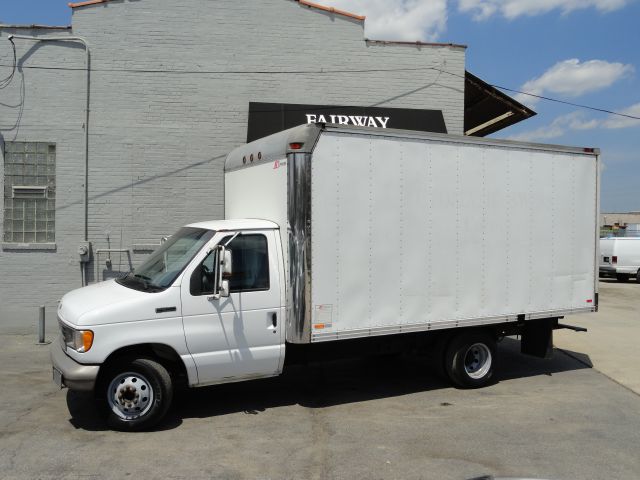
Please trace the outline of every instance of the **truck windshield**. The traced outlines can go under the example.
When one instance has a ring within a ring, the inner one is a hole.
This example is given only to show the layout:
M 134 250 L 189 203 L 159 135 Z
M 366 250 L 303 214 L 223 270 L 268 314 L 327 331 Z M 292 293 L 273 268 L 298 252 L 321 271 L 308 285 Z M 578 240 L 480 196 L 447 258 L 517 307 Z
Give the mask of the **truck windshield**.
M 126 287 L 142 291 L 157 292 L 164 290 L 170 286 L 202 247 L 214 236 L 215 232 L 211 230 L 185 227 L 172 236 L 139 267 L 133 270 L 124 277 L 116 281 Z

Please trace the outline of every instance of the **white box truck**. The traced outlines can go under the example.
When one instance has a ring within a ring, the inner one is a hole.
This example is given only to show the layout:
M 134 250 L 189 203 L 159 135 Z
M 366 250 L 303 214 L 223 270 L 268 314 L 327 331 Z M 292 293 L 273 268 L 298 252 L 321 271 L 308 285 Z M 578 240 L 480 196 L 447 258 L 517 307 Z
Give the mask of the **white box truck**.
M 626 282 L 630 279 L 633 279 L 640 283 L 640 237 L 608 237 L 600 239 L 600 256 L 601 260 L 599 270 L 600 276 L 607 277 L 614 277 L 620 282 Z
M 107 404 L 111 426 L 128 431 L 149 428 L 161 419 L 170 404 L 174 386 L 182 381 L 192 387 L 276 376 L 292 364 L 370 352 L 418 349 L 434 353 L 437 365 L 457 387 L 480 387 L 491 381 L 496 363 L 496 341 L 506 335 L 522 335 L 522 353 L 546 357 L 552 350 L 552 332 L 566 314 L 597 311 L 599 151 L 456 136 L 326 125 L 307 125 L 284 131 L 234 150 L 226 160 L 225 183 L 226 220 L 190 224 L 177 232 L 141 265 L 125 277 L 88 286 L 63 296 L 57 313 L 62 335 L 52 348 L 53 374 L 58 385 L 80 390 L 94 390 Z

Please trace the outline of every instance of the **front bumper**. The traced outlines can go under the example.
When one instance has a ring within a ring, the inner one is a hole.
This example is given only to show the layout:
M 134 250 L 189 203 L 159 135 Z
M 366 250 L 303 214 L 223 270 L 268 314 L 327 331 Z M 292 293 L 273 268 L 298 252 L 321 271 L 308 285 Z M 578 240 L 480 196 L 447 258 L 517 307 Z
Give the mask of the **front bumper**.
M 68 356 L 64 351 L 59 341 L 54 341 L 51 346 L 51 359 L 53 368 L 61 373 L 61 386 L 65 386 L 72 390 L 89 391 L 94 389 L 99 370 L 99 365 L 84 365 L 77 362 Z
M 614 277 L 618 275 L 627 275 L 634 276 L 637 274 L 638 268 L 637 266 L 600 266 L 599 269 L 600 276 L 612 276 Z
M 604 266 L 600 266 L 599 269 L 599 275 L 602 277 L 615 277 L 617 272 L 615 267 Z

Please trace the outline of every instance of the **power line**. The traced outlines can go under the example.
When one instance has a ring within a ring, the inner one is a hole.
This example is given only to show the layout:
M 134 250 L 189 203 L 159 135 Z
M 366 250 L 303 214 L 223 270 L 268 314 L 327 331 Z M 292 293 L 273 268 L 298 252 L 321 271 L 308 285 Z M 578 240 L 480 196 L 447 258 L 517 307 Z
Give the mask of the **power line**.
M 100 72 L 141 73 L 146 73 L 150 74 L 161 73 L 181 75 L 195 75 L 199 74 L 208 75 L 223 75 L 227 74 L 231 75 L 248 74 L 274 75 L 291 74 L 323 74 L 346 73 L 367 73 L 413 71 L 436 70 L 463 78 L 462 76 L 433 67 L 398 68 L 390 69 L 356 69 L 334 70 L 247 70 L 177 70 L 155 69 L 136 69 L 114 68 L 96 68 L 92 67 L 91 72 Z M 27 69 L 69 71 L 86 71 L 86 68 L 76 67 L 62 67 L 50 66 L 24 65 L 19 68 Z M 6 64 L 0 64 L 0 66 L 11 66 Z
M 438 68 L 425 66 L 423 67 L 412 67 L 385 69 L 381 68 L 373 69 L 298 70 L 190 70 L 144 69 L 106 68 L 92 68 L 91 72 L 124 73 L 149 74 L 194 75 L 310 75 L 377 73 L 388 73 L 431 70 L 464 79 L 465 76 Z M 640 117 L 610 110 L 571 102 L 521 91 L 494 84 L 488 84 L 492 87 L 511 92 L 525 95 L 544 100 L 623 117 L 638 120 Z M 20 68 L 39 70 L 68 71 L 84 71 L 84 68 L 64 67 L 29 65 Z M 0 66 L 12 66 L 5 64 L 0 64 Z
M 0 89 L 2 89 L 6 87 L 10 84 L 14 77 L 16 70 L 17 64 L 17 60 L 16 47 L 14 42 L 12 38 L 9 38 L 10 43 L 11 42 L 13 50 L 13 61 L 12 70 L 10 75 L 4 79 L 0 80 Z
M 491 85 L 493 87 L 511 92 L 525 95 L 548 101 L 564 104 L 572 106 L 606 113 L 632 119 L 640 120 L 640 117 L 604 109 L 566 101 L 530 93 L 516 90 L 501 86 L 495 85 Z

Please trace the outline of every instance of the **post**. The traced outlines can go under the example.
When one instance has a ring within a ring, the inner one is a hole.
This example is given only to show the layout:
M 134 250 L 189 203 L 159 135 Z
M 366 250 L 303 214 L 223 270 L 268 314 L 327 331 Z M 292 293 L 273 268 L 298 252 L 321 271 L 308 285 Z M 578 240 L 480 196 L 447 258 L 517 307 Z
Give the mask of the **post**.
M 39 309 L 39 315 L 38 336 L 39 338 L 38 343 L 41 344 L 45 344 L 45 306 L 40 306 Z

